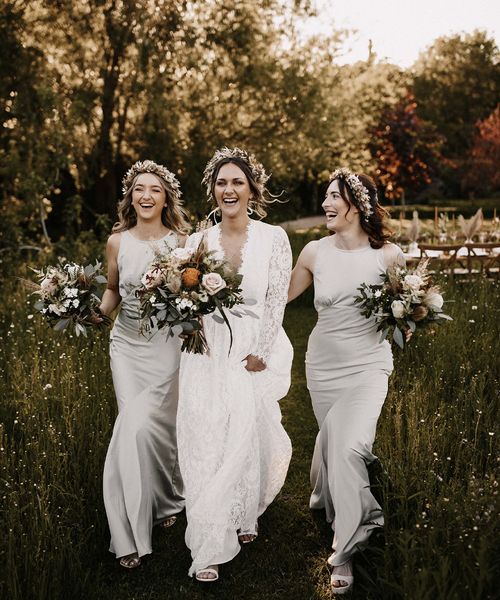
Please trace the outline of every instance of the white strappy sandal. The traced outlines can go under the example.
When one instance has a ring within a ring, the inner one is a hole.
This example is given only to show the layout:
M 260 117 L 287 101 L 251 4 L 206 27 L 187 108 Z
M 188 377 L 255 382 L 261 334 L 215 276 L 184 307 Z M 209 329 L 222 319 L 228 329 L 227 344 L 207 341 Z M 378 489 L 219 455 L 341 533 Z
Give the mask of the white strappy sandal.
M 331 574 L 331 588 L 334 595 L 340 595 L 349 593 L 352 590 L 354 578 L 353 576 L 336 574 Z M 334 581 L 342 581 L 348 584 L 343 586 L 337 587 L 333 586 Z
M 247 544 L 253 542 L 258 536 L 258 525 L 256 522 L 255 529 L 253 530 L 242 530 L 238 531 L 238 539 L 241 544 Z M 249 537 L 249 539 L 241 539 L 244 537 Z
M 333 573 L 332 571 L 330 582 L 331 580 L 331 588 L 334 595 L 339 595 L 346 594 L 352 591 L 354 579 L 354 577 L 352 574 L 352 560 L 350 559 L 341 565 L 332 565 L 330 561 L 332 557 L 327 560 L 328 565 L 332 568 L 340 567 L 349 564 L 350 566 L 351 575 L 349 575 L 338 573 Z M 347 584 L 342 586 L 336 587 L 332 584 L 337 581 L 338 582 L 344 582 Z
M 219 578 L 218 568 L 207 567 L 196 572 L 195 577 L 197 581 L 204 583 L 211 583 L 217 581 Z M 199 577 L 200 574 L 204 574 L 205 573 L 210 574 L 215 576 L 209 578 Z

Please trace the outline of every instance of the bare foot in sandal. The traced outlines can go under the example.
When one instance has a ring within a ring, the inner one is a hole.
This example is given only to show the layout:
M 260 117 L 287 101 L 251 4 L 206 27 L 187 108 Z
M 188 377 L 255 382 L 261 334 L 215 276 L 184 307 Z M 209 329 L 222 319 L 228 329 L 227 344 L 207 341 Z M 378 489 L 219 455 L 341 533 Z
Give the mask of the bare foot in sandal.
M 119 561 L 119 565 L 127 569 L 132 569 L 136 568 L 141 565 L 141 560 L 137 553 L 134 553 L 121 557 Z
M 213 582 L 217 581 L 219 577 L 218 570 L 218 565 L 209 565 L 209 566 L 196 572 L 196 580 L 203 582 Z
M 352 561 L 349 560 L 341 565 L 333 567 L 333 571 L 331 577 L 331 584 L 334 595 L 339 595 L 347 593 L 351 590 L 353 582 Z
M 167 518 L 159 524 L 163 528 L 169 528 L 174 525 L 177 520 L 177 518 L 176 516 L 172 516 Z

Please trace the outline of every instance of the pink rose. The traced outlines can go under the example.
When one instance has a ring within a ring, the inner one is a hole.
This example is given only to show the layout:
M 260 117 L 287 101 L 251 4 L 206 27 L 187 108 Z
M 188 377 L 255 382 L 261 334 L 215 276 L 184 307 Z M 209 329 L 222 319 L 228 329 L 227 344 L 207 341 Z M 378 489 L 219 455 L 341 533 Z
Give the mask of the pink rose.
M 213 295 L 226 287 L 226 283 L 222 277 L 217 273 L 211 273 L 202 276 L 202 285 L 206 290 L 209 295 Z
M 41 291 L 42 291 L 44 296 L 47 296 L 52 294 L 56 291 L 57 287 L 55 282 L 54 282 L 52 278 L 46 278 L 41 282 L 40 287 Z
M 153 268 L 146 272 L 141 279 L 141 283 L 143 284 L 145 288 L 149 290 L 159 286 L 163 282 L 164 278 L 164 273 L 162 269 L 157 268 Z

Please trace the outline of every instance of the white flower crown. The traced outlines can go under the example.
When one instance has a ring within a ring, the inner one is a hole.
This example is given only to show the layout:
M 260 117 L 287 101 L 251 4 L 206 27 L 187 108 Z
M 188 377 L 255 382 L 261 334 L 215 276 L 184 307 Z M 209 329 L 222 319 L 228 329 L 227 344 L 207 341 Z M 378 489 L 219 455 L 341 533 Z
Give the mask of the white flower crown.
M 271 175 L 266 174 L 265 170 L 262 164 L 257 161 L 253 155 L 244 150 L 237 147 L 231 149 L 226 146 L 221 149 L 216 151 L 213 156 L 206 165 L 202 182 L 207 187 L 207 196 L 211 197 L 211 188 L 213 175 L 219 162 L 224 159 L 228 159 L 237 158 L 243 160 L 248 166 L 252 174 L 252 177 L 260 190 L 263 191 L 266 183 Z
M 362 183 L 357 175 L 352 172 L 347 168 L 343 167 L 335 170 L 330 176 L 330 182 L 336 179 L 343 179 L 351 191 L 353 196 L 356 201 L 357 207 L 361 212 L 364 218 L 366 219 L 373 214 L 373 209 L 368 190 Z
M 172 194 L 175 198 L 180 199 L 182 193 L 180 188 L 180 184 L 175 175 L 164 166 L 148 159 L 144 161 L 137 161 L 126 173 L 122 181 L 122 190 L 124 195 L 126 194 L 133 182 L 136 176 L 142 173 L 152 173 L 164 180 Z

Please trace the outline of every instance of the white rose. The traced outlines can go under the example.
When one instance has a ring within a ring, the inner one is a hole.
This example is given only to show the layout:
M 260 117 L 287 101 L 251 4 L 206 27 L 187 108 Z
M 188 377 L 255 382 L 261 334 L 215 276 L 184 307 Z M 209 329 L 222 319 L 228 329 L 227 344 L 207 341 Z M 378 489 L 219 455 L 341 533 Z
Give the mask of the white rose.
M 381 297 L 382 293 L 381 290 L 376 290 L 374 293 L 374 297 L 377 298 Z
M 403 302 L 399 301 L 400 300 L 396 300 L 392 302 L 391 307 L 392 312 L 394 317 L 397 318 L 401 318 L 403 317 L 405 312 L 405 308 Z
M 413 290 L 418 290 L 422 285 L 424 283 L 421 277 L 417 275 L 406 275 L 404 278 L 404 286 Z
M 226 287 L 226 283 L 222 277 L 217 273 L 211 273 L 202 276 L 202 285 L 207 291 L 209 295 L 213 295 Z
M 426 297 L 426 303 L 429 308 L 436 310 L 440 310 L 442 307 L 444 302 L 443 298 L 440 293 L 434 292 L 433 292 Z
M 190 260 L 194 253 L 194 248 L 186 248 L 178 247 L 173 250 L 171 254 L 176 260 L 180 263 L 186 262 Z

